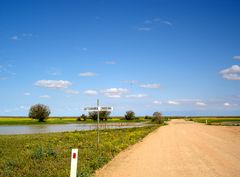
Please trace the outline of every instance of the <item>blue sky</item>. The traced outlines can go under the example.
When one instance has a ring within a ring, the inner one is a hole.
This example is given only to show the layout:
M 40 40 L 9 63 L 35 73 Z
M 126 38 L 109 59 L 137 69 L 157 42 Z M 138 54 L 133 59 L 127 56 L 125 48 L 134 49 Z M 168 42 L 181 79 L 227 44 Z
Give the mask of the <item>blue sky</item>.
M 50 108 L 53 116 L 77 116 L 84 113 L 83 108 L 87 106 L 94 106 L 99 98 L 101 105 L 114 107 L 113 115 L 122 115 L 128 110 L 133 110 L 138 115 L 150 115 L 155 111 L 159 111 L 166 115 L 240 115 L 240 1 L 235 0 L 207 1 L 126 0 L 119 1 L 109 0 L 86 0 L 72 1 L 67 0 L 29 1 L 6 1 L 0 0 L 0 116 L 20 115 L 24 116 L 28 114 L 28 110 L 31 105 L 38 103 L 47 104 Z

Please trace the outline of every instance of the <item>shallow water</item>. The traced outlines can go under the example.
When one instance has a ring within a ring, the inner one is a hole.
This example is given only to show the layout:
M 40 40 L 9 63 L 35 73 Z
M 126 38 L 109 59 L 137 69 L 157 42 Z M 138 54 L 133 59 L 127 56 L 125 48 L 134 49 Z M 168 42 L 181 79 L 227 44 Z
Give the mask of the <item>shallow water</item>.
M 42 133 L 59 132 L 78 131 L 90 130 L 94 130 L 97 129 L 97 124 L 57 124 L 53 125 L 47 124 L 45 125 L 21 125 L 11 126 L 13 125 L 7 126 L 0 126 L 0 135 L 6 135 L 25 134 L 31 134 Z M 129 128 L 138 127 L 149 126 L 148 124 L 142 123 L 107 123 L 103 124 L 99 124 L 99 128 L 102 129 L 114 129 Z

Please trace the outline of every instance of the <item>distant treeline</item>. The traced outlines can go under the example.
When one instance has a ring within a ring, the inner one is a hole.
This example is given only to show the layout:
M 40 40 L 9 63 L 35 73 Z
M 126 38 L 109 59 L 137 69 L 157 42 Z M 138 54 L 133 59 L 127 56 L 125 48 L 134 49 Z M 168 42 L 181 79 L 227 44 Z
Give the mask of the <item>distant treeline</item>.
M 165 118 L 174 119 L 178 119 L 193 118 L 240 118 L 240 116 L 162 116 Z
M 240 118 L 240 116 L 162 116 L 163 118 L 176 119 L 195 118 Z M 48 118 L 64 119 L 72 119 L 70 118 L 75 119 L 79 117 L 80 116 L 53 116 L 55 117 L 50 117 Z M 29 118 L 26 116 L 0 116 L 0 118 Z M 109 119 L 124 119 L 124 116 L 110 116 Z M 137 116 L 139 118 L 144 118 L 147 116 Z M 153 116 L 148 116 L 147 117 L 151 118 Z

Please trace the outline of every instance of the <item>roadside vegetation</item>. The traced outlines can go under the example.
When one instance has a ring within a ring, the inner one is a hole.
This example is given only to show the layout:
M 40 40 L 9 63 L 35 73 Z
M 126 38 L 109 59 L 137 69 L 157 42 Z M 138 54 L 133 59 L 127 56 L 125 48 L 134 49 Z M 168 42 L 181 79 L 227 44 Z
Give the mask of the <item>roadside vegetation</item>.
M 97 122 L 93 120 L 88 118 L 87 117 L 84 121 L 84 118 L 76 117 L 50 117 L 44 122 L 40 122 L 37 120 L 26 117 L 0 117 L 0 125 L 32 125 L 51 124 L 76 124 L 74 123 L 81 124 L 94 124 Z M 112 123 L 131 122 L 144 122 L 149 121 L 143 117 L 140 117 L 137 119 L 127 121 L 123 118 L 125 117 L 109 117 L 107 121 L 102 121 L 99 123 Z
M 0 176 L 9 177 L 23 177 L 21 176 L 30 177 L 39 177 L 46 176 L 50 177 L 52 176 L 56 177 L 69 176 L 70 170 L 70 156 L 72 148 L 79 148 L 78 167 L 78 176 L 83 177 L 89 177 L 97 169 L 101 167 L 113 158 L 118 153 L 129 146 L 139 141 L 149 133 L 159 127 L 158 125 L 153 126 L 137 128 L 110 130 L 105 130 L 101 131 L 99 149 L 97 149 L 96 139 L 96 131 L 87 131 L 75 132 L 57 133 L 22 135 L 0 135 Z
M 207 120 L 207 124 L 210 125 L 237 125 L 235 126 L 240 125 L 240 117 L 233 117 L 235 118 L 228 117 L 230 118 L 225 117 L 222 117 L 218 118 L 187 118 L 184 120 L 192 121 L 200 123 L 206 123 Z

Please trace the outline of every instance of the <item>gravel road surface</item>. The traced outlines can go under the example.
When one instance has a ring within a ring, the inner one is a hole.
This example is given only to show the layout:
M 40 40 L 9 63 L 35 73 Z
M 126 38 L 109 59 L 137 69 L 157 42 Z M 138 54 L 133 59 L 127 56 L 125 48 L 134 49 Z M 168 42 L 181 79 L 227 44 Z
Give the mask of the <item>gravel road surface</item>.
M 171 120 L 168 126 L 161 127 L 143 139 L 143 141 L 136 144 L 116 156 L 112 161 L 96 172 L 95 176 L 100 177 L 240 177 L 240 126 L 213 126 L 181 120 Z

